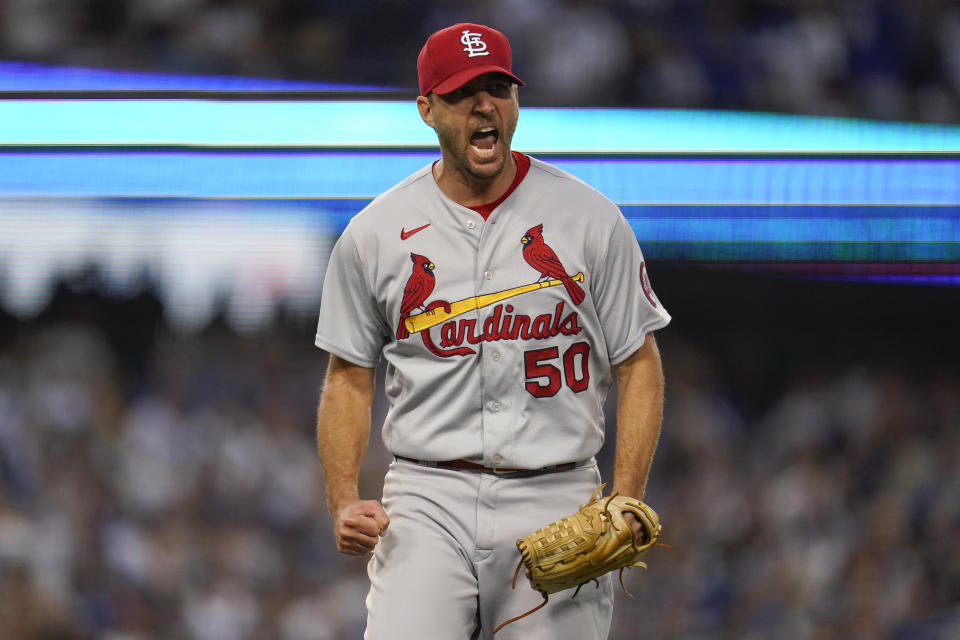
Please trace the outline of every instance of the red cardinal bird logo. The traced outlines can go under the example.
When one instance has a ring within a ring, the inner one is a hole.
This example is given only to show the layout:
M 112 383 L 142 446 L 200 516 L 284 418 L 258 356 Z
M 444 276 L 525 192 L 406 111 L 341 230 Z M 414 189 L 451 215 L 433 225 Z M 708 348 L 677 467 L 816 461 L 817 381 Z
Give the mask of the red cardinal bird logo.
M 433 272 L 435 265 L 429 258 L 411 252 L 410 257 L 413 264 L 412 271 L 405 286 L 401 303 L 401 313 L 396 335 L 397 340 L 405 339 L 410 335 L 405 325 L 404 321 L 414 309 L 423 309 L 423 305 L 429 295 L 433 292 L 435 285 L 435 276 Z
M 565 288 L 574 304 L 579 305 L 585 298 L 584 292 L 568 274 L 553 250 L 544 241 L 542 235 L 543 225 L 541 224 L 528 230 L 521 240 L 523 245 L 522 253 L 524 258 L 529 265 L 541 273 L 541 280 L 545 278 L 552 278 L 560 280 Z

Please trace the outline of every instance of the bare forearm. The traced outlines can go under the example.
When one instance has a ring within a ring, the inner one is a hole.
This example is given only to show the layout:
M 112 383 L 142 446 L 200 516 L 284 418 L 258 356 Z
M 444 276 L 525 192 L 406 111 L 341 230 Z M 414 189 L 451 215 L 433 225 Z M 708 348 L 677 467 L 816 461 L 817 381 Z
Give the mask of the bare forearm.
M 372 370 L 354 366 L 332 355 L 319 404 L 317 423 L 317 445 L 325 481 L 328 507 L 332 515 L 342 506 L 358 500 L 358 479 L 360 466 L 368 445 L 370 429 L 370 409 L 372 401 L 374 384 Z
M 614 467 L 614 490 L 641 500 L 645 492 L 647 480 L 659 438 L 663 409 L 664 382 L 660 355 L 654 337 L 650 334 L 641 348 L 625 361 L 616 366 L 618 389 L 617 422 L 617 434 Z
M 318 409 L 317 430 L 317 444 L 325 480 L 328 506 L 333 524 L 337 547 L 340 552 L 351 555 L 363 555 L 373 550 L 389 526 L 389 518 L 380 503 L 374 500 L 360 500 L 358 492 L 358 479 L 360 466 L 368 445 L 370 428 L 370 414 L 374 389 L 374 370 L 353 365 L 332 355 Z

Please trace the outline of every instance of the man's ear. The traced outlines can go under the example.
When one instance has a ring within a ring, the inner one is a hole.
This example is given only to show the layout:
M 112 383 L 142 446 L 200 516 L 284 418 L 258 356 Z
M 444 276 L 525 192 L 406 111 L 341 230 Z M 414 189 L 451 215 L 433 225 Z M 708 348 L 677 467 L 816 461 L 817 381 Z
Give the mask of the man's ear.
M 421 117 L 424 123 L 429 127 L 434 128 L 433 119 L 432 106 L 429 98 L 424 96 L 418 96 L 417 101 L 417 106 Z

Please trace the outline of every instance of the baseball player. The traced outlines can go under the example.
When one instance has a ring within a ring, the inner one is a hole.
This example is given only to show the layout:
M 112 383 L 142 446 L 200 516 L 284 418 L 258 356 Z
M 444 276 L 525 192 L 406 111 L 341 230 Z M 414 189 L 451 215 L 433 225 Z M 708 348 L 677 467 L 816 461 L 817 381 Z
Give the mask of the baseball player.
M 332 252 L 324 285 L 315 345 L 331 354 L 318 413 L 317 438 L 338 549 L 349 555 L 370 555 L 366 639 L 490 639 L 497 624 L 538 604 L 540 597 L 534 590 L 509 588 L 518 559 L 517 540 L 535 528 L 576 510 L 601 483 L 595 459 L 604 442 L 603 401 L 613 383 L 618 385 L 617 428 L 612 490 L 641 499 L 660 430 L 663 386 L 660 358 L 652 332 L 671 320 L 651 288 L 640 248 L 619 209 L 594 189 L 557 168 L 510 149 L 518 118 L 518 77 L 512 74 L 510 44 L 500 32 L 480 24 L 457 24 L 430 35 L 418 56 L 419 115 L 437 134 L 442 156 L 377 198 L 350 222 Z M 497 638 L 606 639 L 612 615 L 612 587 L 609 574 L 571 598 L 552 599 L 537 617 L 506 626 Z M 358 471 L 369 440 L 375 366 L 386 359 L 385 393 L 390 407 L 381 431 L 385 446 L 395 457 L 385 476 L 382 502 L 358 496 Z M 633 514 L 624 514 L 634 532 L 641 531 Z

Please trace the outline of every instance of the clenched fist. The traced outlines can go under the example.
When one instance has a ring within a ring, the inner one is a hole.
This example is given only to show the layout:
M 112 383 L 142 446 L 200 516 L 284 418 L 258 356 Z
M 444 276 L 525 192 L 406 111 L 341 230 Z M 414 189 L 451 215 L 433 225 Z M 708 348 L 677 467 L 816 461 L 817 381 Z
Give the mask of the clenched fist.
M 361 500 L 346 505 L 338 510 L 334 517 L 334 530 L 338 551 L 345 554 L 359 556 L 371 552 L 386 532 L 390 522 L 389 518 L 380 503 L 374 500 Z

